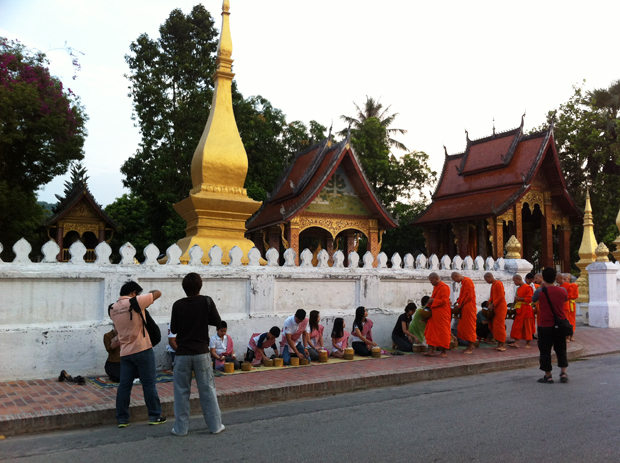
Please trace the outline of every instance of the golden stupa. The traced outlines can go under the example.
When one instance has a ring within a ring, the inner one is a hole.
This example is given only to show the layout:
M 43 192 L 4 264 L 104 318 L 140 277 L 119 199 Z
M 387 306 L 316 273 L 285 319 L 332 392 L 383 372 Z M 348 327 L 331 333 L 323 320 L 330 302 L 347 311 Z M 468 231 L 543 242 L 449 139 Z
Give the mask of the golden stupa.
M 216 61 L 217 69 L 213 75 L 214 85 L 214 93 L 208 121 L 192 159 L 191 171 L 193 187 L 188 198 L 174 205 L 175 209 L 187 223 L 186 236 L 177 243 L 183 252 L 181 259 L 182 264 L 190 261 L 188 251 L 195 245 L 199 245 L 204 251 L 203 263 L 209 263 L 208 251 L 215 245 L 219 246 L 223 252 L 222 263 L 229 263 L 229 251 L 235 246 L 241 248 L 244 255 L 242 262 L 248 263 L 247 253 L 255 245 L 243 236 L 246 231 L 245 222 L 260 207 L 261 203 L 248 198 L 244 185 L 248 169 L 247 155 L 239 133 L 233 112 L 231 85 L 235 74 L 231 72 L 233 60 L 231 57 L 233 49 L 229 23 L 230 0 L 224 0 L 222 8 L 222 25 Z

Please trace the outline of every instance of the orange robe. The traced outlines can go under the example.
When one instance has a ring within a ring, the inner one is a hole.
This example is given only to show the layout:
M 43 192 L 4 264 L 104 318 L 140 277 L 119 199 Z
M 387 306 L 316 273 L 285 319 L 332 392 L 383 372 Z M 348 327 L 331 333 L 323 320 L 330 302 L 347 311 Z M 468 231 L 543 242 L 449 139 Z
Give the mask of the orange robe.
M 564 304 L 564 310 L 566 317 L 573 327 L 573 332 L 575 328 L 574 322 L 571 319 L 571 308 L 573 315 L 573 319 L 576 319 L 576 315 L 575 304 L 571 304 L 571 294 L 573 293 L 572 284 L 570 283 L 564 283 L 560 286 L 565 289 L 567 293 L 568 298 Z
M 536 314 L 534 314 L 534 318 L 532 320 L 533 327 L 532 328 L 532 333 L 535 333 L 537 330 L 537 320 L 538 318 Z M 538 303 L 533 303 L 532 306 L 533 310 L 535 308 L 538 308 Z M 540 287 L 540 285 L 534 283 L 535 288 L 532 290 L 534 291 Z
M 425 340 L 428 345 L 446 349 L 450 349 L 451 337 L 450 327 L 452 317 L 450 299 L 450 289 L 448 285 L 443 282 L 434 287 L 431 297 L 433 301 L 430 308 L 432 313 L 431 317 L 428 321 L 425 330 Z
M 572 326 L 574 332 L 576 328 L 576 300 L 579 296 L 579 291 L 577 283 L 569 283 L 570 289 L 568 290 L 569 308 L 568 319 Z
M 532 340 L 534 331 L 532 331 L 534 315 L 531 305 L 533 290 L 528 284 L 523 284 L 518 287 L 516 296 L 525 299 L 525 301 L 515 301 L 515 307 L 517 311 L 512 327 L 510 335 L 513 339 L 520 340 L 518 339 Z
M 477 340 L 476 329 L 476 318 L 477 312 L 475 290 L 473 282 L 470 278 L 464 276 L 461 286 L 459 297 L 457 302 L 461 308 L 461 319 L 459 320 L 457 332 L 457 337 L 468 342 L 474 342 Z
M 495 340 L 502 342 L 506 342 L 506 329 L 505 320 L 507 312 L 507 304 L 506 304 L 504 287 L 502 281 L 497 280 L 492 283 L 491 287 L 490 296 L 488 300 L 489 304 L 493 303 L 494 307 L 494 315 L 489 325 L 491 331 Z

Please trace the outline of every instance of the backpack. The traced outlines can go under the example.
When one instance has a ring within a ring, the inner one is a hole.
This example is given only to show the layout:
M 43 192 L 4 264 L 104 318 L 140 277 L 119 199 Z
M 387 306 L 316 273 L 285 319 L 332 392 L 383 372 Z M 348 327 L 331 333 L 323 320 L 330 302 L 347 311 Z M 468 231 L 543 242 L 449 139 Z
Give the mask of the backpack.
M 144 316 L 143 316 L 136 297 L 130 299 L 130 308 L 135 311 L 139 314 L 142 320 L 143 324 L 143 334 L 146 338 L 146 332 L 148 332 L 153 347 L 160 343 L 161 339 L 161 332 L 158 326 L 149 313 L 148 310 L 144 309 Z M 130 311 L 130 317 L 131 315 L 131 309 Z

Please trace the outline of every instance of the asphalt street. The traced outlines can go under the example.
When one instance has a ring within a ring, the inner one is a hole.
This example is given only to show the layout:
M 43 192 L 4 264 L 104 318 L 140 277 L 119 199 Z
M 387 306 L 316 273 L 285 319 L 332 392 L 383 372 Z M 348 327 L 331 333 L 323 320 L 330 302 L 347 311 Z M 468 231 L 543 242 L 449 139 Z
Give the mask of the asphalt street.
M 572 362 L 569 368 L 570 383 L 559 384 L 558 370 L 554 370 L 556 383 L 552 385 L 535 383 L 543 373 L 535 369 L 519 370 L 440 380 L 316 399 L 283 403 L 223 413 L 226 430 L 220 435 L 210 435 L 201 417 L 192 418 L 188 437 L 178 437 L 171 434 L 173 416 L 165 425 L 149 426 L 145 423 L 134 423 L 124 430 L 113 426 L 17 437 L 0 440 L 0 461 L 25 462 L 106 462 L 295 462 L 525 462 L 620 462 L 620 355 Z

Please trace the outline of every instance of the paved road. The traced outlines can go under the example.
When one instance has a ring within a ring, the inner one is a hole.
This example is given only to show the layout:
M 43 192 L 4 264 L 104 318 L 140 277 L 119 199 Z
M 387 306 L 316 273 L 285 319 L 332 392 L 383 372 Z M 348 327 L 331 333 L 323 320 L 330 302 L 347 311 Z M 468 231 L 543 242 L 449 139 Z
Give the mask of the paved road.
M 189 436 L 181 438 L 169 434 L 173 423 L 153 427 L 138 422 L 125 429 L 106 427 L 11 438 L 0 440 L 0 461 L 62 463 L 135 462 L 271 462 L 284 460 L 295 462 L 503 462 L 620 462 L 620 355 L 573 362 L 569 369 L 571 383 L 547 385 L 534 382 L 542 373 L 535 369 L 519 370 L 428 382 L 304 401 L 292 402 L 224 413 L 225 432 L 217 436 L 209 435 L 201 418 L 192 418 Z

